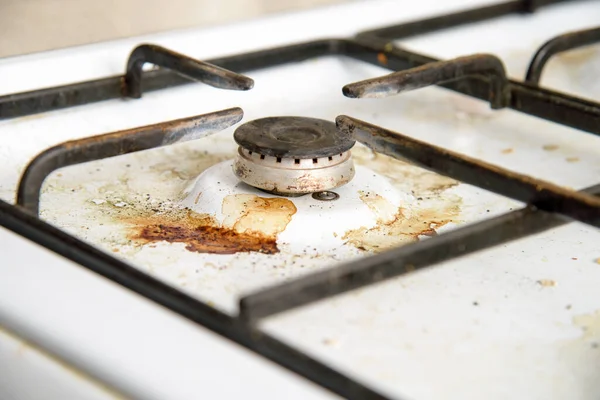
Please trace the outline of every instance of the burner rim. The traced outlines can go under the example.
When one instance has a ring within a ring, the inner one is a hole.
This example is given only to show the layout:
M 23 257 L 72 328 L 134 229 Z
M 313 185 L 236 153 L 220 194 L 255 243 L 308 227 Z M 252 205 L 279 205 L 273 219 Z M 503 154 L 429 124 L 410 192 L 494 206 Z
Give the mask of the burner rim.
M 346 152 L 354 146 L 355 142 L 351 137 L 338 130 L 335 123 L 324 119 L 296 116 L 277 116 L 257 119 L 247 122 L 238 127 L 234 133 L 234 139 L 238 145 L 247 150 L 266 156 L 285 158 L 307 159 L 327 157 Z M 281 141 L 282 132 L 295 130 L 296 132 L 305 132 L 305 138 L 301 138 L 302 134 L 292 137 L 290 141 Z

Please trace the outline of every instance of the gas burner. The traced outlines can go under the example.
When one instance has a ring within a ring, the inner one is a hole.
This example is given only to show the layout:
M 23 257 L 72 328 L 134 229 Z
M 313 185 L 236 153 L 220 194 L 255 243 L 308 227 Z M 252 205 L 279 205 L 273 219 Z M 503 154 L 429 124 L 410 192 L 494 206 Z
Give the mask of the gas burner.
M 235 175 L 241 180 L 249 185 L 270 193 L 288 196 L 300 196 L 305 194 L 330 190 L 346 184 L 353 178 L 355 173 L 350 151 L 355 142 L 348 136 L 340 133 L 333 122 L 319 119 L 300 117 L 271 117 L 251 121 L 237 128 L 234 134 L 234 139 L 239 145 L 238 154 L 233 167 Z

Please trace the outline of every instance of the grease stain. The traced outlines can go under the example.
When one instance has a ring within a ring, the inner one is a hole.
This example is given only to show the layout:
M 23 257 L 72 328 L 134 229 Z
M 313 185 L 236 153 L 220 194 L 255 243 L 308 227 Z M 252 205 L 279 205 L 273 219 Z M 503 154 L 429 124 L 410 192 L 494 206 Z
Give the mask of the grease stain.
M 351 152 L 356 164 L 363 165 L 380 174 L 386 176 L 397 189 L 411 194 L 417 199 L 418 203 L 405 207 L 396 207 L 379 195 L 369 192 L 359 192 L 360 198 L 376 217 L 377 223 L 372 227 L 362 227 L 347 231 L 342 238 L 346 243 L 364 251 L 379 252 L 417 241 L 423 236 L 437 235 L 437 229 L 451 222 L 458 222 L 462 204 L 462 198 L 446 191 L 458 185 L 458 181 L 415 166 L 403 161 L 377 153 L 365 147 L 355 146 Z
M 279 252 L 277 245 L 277 235 L 284 230 L 297 210 L 293 203 L 289 199 L 279 198 L 264 198 L 253 195 L 230 195 L 223 200 L 222 209 L 224 219 L 221 225 L 213 216 L 206 214 L 199 214 L 187 209 L 173 211 L 163 214 L 157 214 L 130 218 L 124 221 L 132 225 L 130 238 L 138 243 L 145 244 L 157 242 L 184 243 L 187 250 L 200 253 L 221 254 L 234 254 L 240 252 L 256 252 L 266 254 L 274 254 Z
M 356 164 L 363 165 L 378 173 L 387 177 L 396 186 L 402 189 L 407 189 L 415 195 L 425 196 L 438 194 L 459 184 L 459 182 L 455 180 L 415 166 L 403 161 L 398 160 L 388 156 L 374 152 L 368 148 L 355 146 L 352 150 L 352 155 Z
M 542 149 L 546 151 L 554 151 L 558 149 L 559 147 L 558 145 L 554 144 L 547 144 L 542 146 Z
M 418 241 L 421 236 L 433 236 L 437 234 L 437 229 L 451 222 L 455 222 L 460 212 L 459 204 L 450 203 L 446 208 L 442 209 L 435 208 L 431 209 L 418 209 L 410 211 L 402 208 L 396 208 L 385 199 L 377 194 L 366 192 L 360 192 L 360 198 L 376 216 L 377 222 L 373 228 L 362 227 L 347 231 L 343 237 L 344 242 L 353 246 L 360 250 L 375 252 L 381 252 L 399 246 Z
M 549 279 L 541 279 L 537 281 L 538 284 L 543 287 L 552 287 L 557 286 L 557 285 L 556 281 Z

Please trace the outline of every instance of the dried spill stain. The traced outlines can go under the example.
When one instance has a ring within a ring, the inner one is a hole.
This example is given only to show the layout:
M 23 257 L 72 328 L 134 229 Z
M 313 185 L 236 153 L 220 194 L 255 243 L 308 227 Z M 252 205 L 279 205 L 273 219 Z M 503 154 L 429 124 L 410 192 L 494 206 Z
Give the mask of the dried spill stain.
M 542 149 L 546 151 L 554 151 L 558 149 L 559 147 L 558 145 L 552 144 L 542 145 Z
M 382 197 L 372 192 L 359 192 L 361 200 L 367 205 L 376 218 L 376 225 L 372 227 L 361 227 L 346 232 L 342 238 L 348 244 L 365 251 L 380 252 L 409 243 L 418 241 L 421 236 L 432 236 L 437 234 L 437 229 L 451 222 L 457 222 L 463 200 L 458 196 L 443 192 L 457 185 L 457 181 L 381 154 L 376 153 L 364 147 L 356 147 L 351 151 L 356 164 L 367 166 L 374 171 L 387 177 L 399 190 L 411 193 L 418 201 L 418 207 L 404 208 L 395 206 Z
M 284 198 L 265 198 L 252 195 L 230 195 L 224 199 L 222 205 L 223 223 L 219 224 L 214 217 L 206 214 L 199 214 L 189 210 L 174 211 L 166 214 L 134 217 L 125 221 L 132 225 L 130 238 L 138 242 L 145 244 L 163 241 L 173 243 L 184 243 L 187 250 L 200 253 L 225 254 L 232 254 L 240 252 L 257 252 L 267 254 L 274 254 L 279 252 L 276 241 L 277 235 L 284 230 L 297 210 L 292 201 Z
M 460 212 L 459 204 L 454 204 L 442 209 L 417 209 L 410 213 L 404 209 L 395 207 L 382 197 L 373 193 L 360 191 L 360 198 L 371 210 L 376 215 L 377 224 L 370 228 L 363 227 L 346 232 L 343 238 L 346 242 L 361 250 L 380 252 L 405 244 L 418 241 L 420 236 L 433 236 L 437 234 L 436 229 L 454 221 Z
M 443 191 L 452 188 L 460 183 L 456 180 L 437 174 L 385 155 L 374 152 L 368 148 L 355 146 L 352 150 L 352 156 L 356 164 L 365 166 L 370 169 L 386 177 L 400 190 L 407 190 L 417 196 L 421 196 L 426 197 L 432 195 L 438 195 Z
M 538 284 L 543 287 L 552 287 L 557 286 L 557 285 L 556 281 L 549 279 L 541 279 L 537 281 Z

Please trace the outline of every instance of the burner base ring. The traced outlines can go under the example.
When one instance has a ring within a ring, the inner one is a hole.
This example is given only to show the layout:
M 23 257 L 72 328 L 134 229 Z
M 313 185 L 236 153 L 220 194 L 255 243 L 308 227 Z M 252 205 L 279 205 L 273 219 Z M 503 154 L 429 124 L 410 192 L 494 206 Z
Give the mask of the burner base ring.
M 233 167 L 234 174 L 242 181 L 249 185 L 270 193 L 286 196 L 296 196 L 330 190 L 346 184 L 353 178 L 355 173 L 353 161 L 349 150 L 333 157 L 326 157 L 314 159 L 302 160 L 272 157 L 261 155 L 240 147 L 238 151 L 238 155 L 234 162 Z

